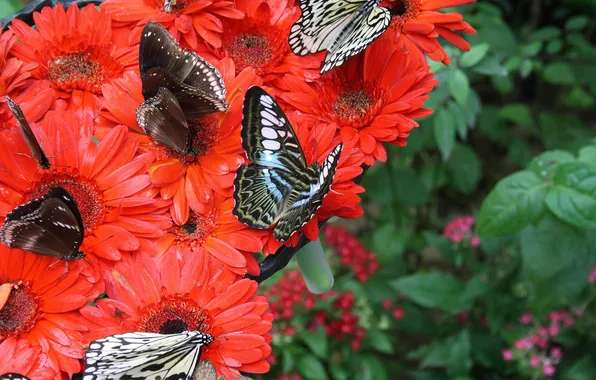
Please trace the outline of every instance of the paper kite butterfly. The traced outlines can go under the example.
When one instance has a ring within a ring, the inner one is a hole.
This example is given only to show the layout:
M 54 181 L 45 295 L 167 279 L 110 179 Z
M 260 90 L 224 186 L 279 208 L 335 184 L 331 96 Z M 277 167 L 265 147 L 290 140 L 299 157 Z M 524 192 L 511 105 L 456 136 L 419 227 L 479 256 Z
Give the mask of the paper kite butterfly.
M 237 170 L 234 182 L 234 194 L 235 204 L 233 212 L 241 222 L 253 228 L 266 229 L 276 224 L 273 230 L 274 237 L 280 241 L 285 241 L 310 220 L 321 205 L 324 198 L 330 190 L 342 148 L 341 142 L 334 148 L 321 166 L 317 162 L 307 167 L 306 158 L 294 131 L 287 118 L 277 103 L 263 89 L 253 86 L 247 91 L 244 102 L 241 137 L 243 147 L 251 164 L 243 165 Z
M 403 10 L 403 3 L 389 8 L 379 6 L 380 0 L 300 0 L 301 16 L 292 27 L 289 38 L 289 43 L 292 51 L 297 55 L 301 56 L 326 50 L 327 52 L 321 74 L 341 65 L 349 58 L 365 50 L 370 44 L 384 33 L 390 25 L 392 14 L 399 15 Z
M 0 380 L 31 380 L 27 377 L 16 373 L 5 373 L 7 374 L 0 375 Z
M 91 342 L 85 356 L 86 365 L 82 379 L 87 380 L 120 379 L 135 380 L 190 380 L 200 357 L 201 349 L 204 345 L 209 345 L 215 339 L 211 335 L 197 331 L 185 331 L 175 334 L 163 334 L 144 332 L 136 332 L 114 335 Z

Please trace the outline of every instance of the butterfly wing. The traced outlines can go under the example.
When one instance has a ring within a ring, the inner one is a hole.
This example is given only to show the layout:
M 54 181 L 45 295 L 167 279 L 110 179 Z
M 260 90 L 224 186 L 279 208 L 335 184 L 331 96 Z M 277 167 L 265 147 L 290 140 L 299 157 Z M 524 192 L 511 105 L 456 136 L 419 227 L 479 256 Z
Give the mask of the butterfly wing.
M 357 22 L 345 30 L 349 31 L 339 39 L 329 48 L 329 52 L 326 57 L 321 73 L 323 73 L 343 64 L 347 59 L 363 51 L 375 40 L 382 35 L 389 26 L 391 21 L 391 15 L 388 9 L 382 7 L 374 6 L 368 14 L 358 19 Z
M 172 76 L 162 80 L 176 79 L 179 83 L 190 86 L 195 92 L 186 95 L 197 97 L 204 96 L 214 102 L 215 111 L 228 109 L 225 84 L 221 75 L 215 67 L 193 52 L 181 48 L 176 41 L 163 26 L 157 23 L 151 22 L 146 24 L 143 30 L 140 43 L 139 61 L 141 76 L 144 82 L 151 68 L 163 68 Z M 144 89 L 150 90 L 151 86 L 144 84 Z M 182 110 L 186 113 L 194 110 L 185 108 Z
M 228 110 L 229 106 L 224 98 L 222 99 L 209 95 L 201 90 L 181 82 L 168 71 L 160 67 L 153 67 L 148 70 L 142 81 L 144 99 L 148 99 L 156 95 L 160 87 L 169 89 L 175 96 L 186 119 L 190 119 L 203 116 L 215 112 L 222 112 Z
M 5 373 L 7 374 L 0 375 L 0 380 L 31 380 L 27 377 L 16 373 Z
M 216 369 L 212 362 L 208 360 L 202 360 L 200 362 L 195 370 L 193 377 L 196 380 L 217 380 L 217 374 Z
M 300 0 L 300 6 L 302 13 L 300 17 L 292 27 L 289 38 L 289 43 L 292 51 L 297 55 L 304 55 L 329 49 L 332 45 L 340 36 L 343 32 L 362 12 L 362 8 L 376 5 L 380 1 L 374 0 Z
M 342 148 L 342 144 L 338 144 L 331 152 L 324 162 L 322 166 L 314 165 L 308 168 L 307 174 L 309 181 L 301 183 L 295 187 L 286 201 L 283 213 L 273 231 L 275 238 L 279 241 L 286 241 L 312 218 L 317 210 L 321 205 L 325 196 L 327 195 L 331 187 Z
M 155 140 L 168 148 L 180 153 L 187 154 L 191 148 L 191 133 L 183 113 L 176 98 L 169 89 L 163 87 L 158 90 L 157 94 L 140 105 L 137 110 L 137 122 L 144 132 Z
M 91 342 L 85 357 L 86 364 L 83 379 L 88 380 L 96 380 L 112 378 L 163 380 L 191 379 L 193 371 L 200 355 L 201 346 L 212 342 L 213 337 L 194 331 L 177 334 L 161 334 L 136 332 L 114 335 Z
M 71 254 L 78 251 L 83 240 L 84 234 L 83 223 L 76 204 L 68 192 L 61 187 L 54 187 L 43 197 L 19 206 L 7 215 L 4 225 L 0 229 L 0 242 L 12 248 L 19 248 L 42 255 L 51 256 L 63 259 L 69 258 Z
M 253 164 L 243 165 L 238 168 L 234 182 L 234 194 L 235 206 L 232 213 L 243 223 L 252 228 L 263 229 L 268 228 L 276 222 L 281 215 L 285 198 L 295 186 L 296 181 L 290 173 L 284 170 Z
M 45 169 L 50 169 L 50 163 L 48 158 L 39 143 L 23 113 L 19 105 L 15 104 L 10 97 L 6 96 L 6 102 L 18 123 L 26 143 L 28 146 L 33 156 L 41 167 Z
M 291 173 L 304 171 L 307 167 L 305 156 L 295 133 L 283 111 L 270 95 L 257 86 L 253 86 L 247 92 L 245 96 L 243 111 L 242 130 L 241 134 L 243 147 L 249 159 L 254 163 L 261 166 L 286 171 Z

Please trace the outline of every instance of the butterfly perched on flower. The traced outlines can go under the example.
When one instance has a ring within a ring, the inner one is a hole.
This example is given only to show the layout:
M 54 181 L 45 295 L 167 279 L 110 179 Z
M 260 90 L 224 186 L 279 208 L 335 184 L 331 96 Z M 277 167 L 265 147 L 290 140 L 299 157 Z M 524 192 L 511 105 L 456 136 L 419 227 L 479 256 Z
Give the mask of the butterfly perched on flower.
M 380 0 L 300 0 L 301 16 L 292 27 L 289 38 L 289 42 L 291 49 L 295 54 L 300 56 L 325 50 L 328 51 L 321 74 L 343 64 L 347 59 L 361 52 L 385 32 L 390 25 L 393 9 L 379 6 Z
M 185 331 L 175 334 L 164 334 L 144 332 L 133 332 L 114 335 L 91 342 L 85 356 L 86 364 L 82 380 L 97 380 L 121 378 L 131 380 L 187 380 L 191 379 L 196 365 L 199 359 L 202 347 L 213 342 L 213 336 L 199 331 Z
M 21 205 L 17 207 L 7 214 L 4 224 L 0 229 L 0 242 L 11 248 L 18 248 L 38 254 L 48 256 L 52 256 L 66 261 L 76 259 L 84 258 L 84 253 L 79 251 L 84 237 L 84 229 L 83 222 L 75 201 L 69 193 L 61 187 L 56 186 L 52 188 L 42 197 Z
M 17 121 L 22 134 L 33 156 L 37 161 L 40 167 L 44 169 L 50 169 L 50 162 L 48 158 L 39 143 L 23 113 L 19 105 L 14 102 L 10 97 L 6 96 L 6 103 Z
M 253 86 L 246 93 L 244 104 L 241 136 L 243 147 L 251 163 L 238 168 L 234 182 L 234 194 L 235 204 L 233 212 L 240 221 L 253 228 L 266 229 L 274 225 L 273 234 L 278 241 L 286 241 L 312 218 L 316 211 L 321 205 L 325 196 L 330 190 L 342 148 L 342 143 L 336 145 L 321 166 L 317 163 L 307 166 L 305 155 L 293 129 L 284 113 L 272 97 L 259 87 Z

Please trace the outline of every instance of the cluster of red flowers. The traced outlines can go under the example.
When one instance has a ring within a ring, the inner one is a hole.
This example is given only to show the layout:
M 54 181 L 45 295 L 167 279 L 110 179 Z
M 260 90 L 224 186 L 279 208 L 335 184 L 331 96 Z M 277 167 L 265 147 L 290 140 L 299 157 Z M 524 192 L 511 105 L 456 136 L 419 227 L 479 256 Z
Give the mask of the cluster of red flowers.
M 480 240 L 478 236 L 473 234 L 472 227 L 475 222 L 474 216 L 465 216 L 463 217 L 459 217 L 454 219 L 448 223 L 443 232 L 443 236 L 448 238 L 455 243 L 474 247 L 478 247 L 480 244 Z
M 403 146 L 417 119 L 433 112 L 422 107 L 436 83 L 424 56 L 446 63 L 450 60 L 436 39 L 440 36 L 464 51 L 470 47 L 456 32 L 475 33 L 459 13 L 440 13 L 442 8 L 470 3 L 475 0 L 398 0 L 403 12 L 394 18 L 389 32 L 347 63 L 320 77 L 322 54 L 299 57 L 291 53 L 286 36 L 301 13 L 297 0 L 229 0 L 173 1 L 165 8 L 163 0 L 107 0 L 100 6 L 45 8 L 33 14 L 34 27 L 16 19 L 0 37 L 0 219 L 19 206 L 42 196 L 55 186 L 63 187 L 74 199 L 83 221 L 84 239 L 80 248 L 87 259 L 55 264 L 56 259 L 0 244 L 0 358 L 0 373 L 15 372 L 40 380 L 67 377 L 82 370 L 85 350 L 93 339 L 131 331 L 168 332 L 181 320 L 186 329 L 198 329 L 216 338 L 200 355 L 214 363 L 219 374 L 231 379 L 243 372 L 260 373 L 268 372 L 272 319 L 265 297 L 255 295 L 258 284 L 243 277 L 260 271 L 254 252 L 274 253 L 282 244 L 274 239 L 270 230 L 254 230 L 239 222 L 232 214 L 235 170 L 247 161 L 240 139 L 243 97 L 250 85 L 264 86 L 280 102 L 292 124 L 309 163 L 321 162 L 340 141 L 344 143 L 331 190 L 311 220 L 300 231 L 310 239 L 318 239 L 318 222 L 334 216 L 352 218 L 362 215 L 359 194 L 365 190 L 353 181 L 362 173 L 362 165 L 386 160 L 385 142 Z M 195 131 L 196 158 L 182 159 L 144 134 L 137 123 L 136 110 L 144 100 L 138 64 L 140 34 L 149 20 L 163 25 L 182 47 L 198 53 L 219 69 L 225 83 L 229 110 L 189 121 Z M 51 164 L 49 169 L 38 167 L 6 102 L 7 95 L 19 105 Z M 341 252 L 345 265 L 352 265 L 362 283 L 379 268 L 373 256 L 347 238 L 351 252 Z M 314 298 L 298 299 L 307 291 L 293 280 L 279 294 L 283 307 L 272 307 L 276 317 L 289 318 L 292 307 L 298 301 L 314 306 Z M 363 335 L 342 303 L 346 316 L 334 331 Z M 284 244 L 297 244 L 298 233 Z M 384 5 L 396 7 L 397 0 L 387 0 Z
M 556 371 L 556 366 L 564 356 L 560 346 L 553 344 L 552 339 L 558 336 L 564 328 L 568 328 L 574 325 L 576 317 L 581 316 L 581 312 L 575 310 L 574 315 L 567 311 L 562 310 L 552 312 L 548 315 L 549 323 L 544 325 L 539 324 L 531 325 L 534 319 L 531 313 L 524 313 L 519 320 L 521 324 L 530 326 L 530 333 L 516 340 L 513 347 L 503 350 L 502 355 L 504 360 L 509 361 L 516 360 L 524 367 L 536 377 L 544 376 L 551 377 L 555 375 Z
M 374 275 L 379 269 L 378 261 L 376 255 L 364 248 L 357 238 L 352 235 L 344 228 L 338 225 L 326 225 L 323 229 L 326 243 L 334 248 L 339 255 L 342 265 L 349 267 L 353 270 L 354 274 L 358 280 L 362 283 L 366 282 L 370 276 Z
M 314 329 L 318 326 L 324 326 L 327 336 L 335 337 L 337 341 L 349 341 L 352 348 L 355 351 L 359 349 L 362 341 L 366 334 L 366 329 L 359 326 L 359 314 L 354 311 L 354 306 L 356 298 L 352 292 L 346 291 L 337 298 L 333 304 L 333 313 L 327 313 L 323 311 L 316 312 L 313 320 L 309 327 Z

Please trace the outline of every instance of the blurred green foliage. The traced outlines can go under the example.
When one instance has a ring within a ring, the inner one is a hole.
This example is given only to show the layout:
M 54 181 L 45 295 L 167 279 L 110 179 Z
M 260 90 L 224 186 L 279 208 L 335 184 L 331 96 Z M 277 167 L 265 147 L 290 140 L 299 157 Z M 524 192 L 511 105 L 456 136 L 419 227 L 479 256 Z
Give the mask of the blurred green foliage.
M 358 352 L 321 333 L 304 338 L 304 325 L 313 315 L 305 310 L 288 321 L 298 329 L 297 335 L 274 343 L 277 363 L 269 378 L 281 378 L 280 373 L 298 373 L 305 379 L 321 380 L 366 379 L 549 379 L 596 380 L 596 285 L 587 281 L 596 263 L 596 28 L 596 3 L 591 0 L 558 1 L 552 0 L 485 0 L 457 9 L 478 31 L 468 39 L 474 48 L 466 54 L 448 46 L 452 62 L 449 67 L 429 61 L 439 83 L 424 106 L 435 110 L 410 136 L 406 148 L 390 147 L 388 162 L 370 168 L 363 179 L 365 216 L 357 221 L 343 224 L 377 255 L 381 270 L 363 285 L 354 279 L 354 274 L 336 269 L 336 291 L 352 290 L 356 294 L 359 313 L 374 316 L 365 320 L 368 334 Z M 448 221 L 463 215 L 474 215 L 481 245 L 477 248 L 456 244 L 441 234 Z M 573 315 L 574 323 L 547 337 L 547 350 L 515 350 L 515 346 L 524 336 L 538 336 L 539 326 L 554 326 L 557 313 Z M 543 366 L 532 367 L 530 352 L 551 353 L 553 348 L 564 352 L 551 377 L 544 374 Z M 388 298 L 405 310 L 404 319 L 387 319 L 381 305 Z M 524 325 L 518 321 L 524 313 L 532 313 L 532 322 Z M 315 307 L 333 313 L 333 305 L 322 303 Z M 515 351 L 511 361 L 503 358 L 504 349 Z

